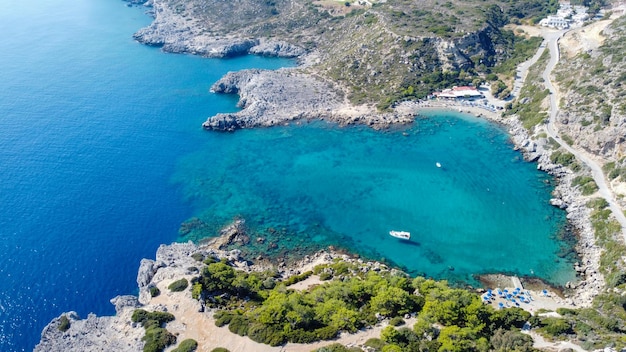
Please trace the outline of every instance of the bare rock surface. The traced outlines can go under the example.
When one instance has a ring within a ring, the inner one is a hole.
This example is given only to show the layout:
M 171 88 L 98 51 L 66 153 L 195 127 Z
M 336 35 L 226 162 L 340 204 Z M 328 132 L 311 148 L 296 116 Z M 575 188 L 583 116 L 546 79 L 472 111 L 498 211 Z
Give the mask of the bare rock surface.
M 235 72 L 230 72 L 212 86 L 211 90 L 217 93 L 238 94 L 240 98 L 238 105 L 242 110 L 235 113 L 222 113 L 211 117 L 202 125 L 207 130 L 230 131 L 244 128 L 279 125 L 290 121 L 304 119 L 318 119 L 336 122 L 342 125 L 361 123 L 380 128 L 393 124 L 413 123 L 414 116 L 408 113 L 404 114 L 395 112 L 387 113 L 381 113 L 370 107 L 354 107 L 344 102 L 341 91 L 336 87 L 313 76 L 295 69 L 282 69 L 277 71 L 261 70 L 246 70 Z
M 59 352 L 74 351 L 78 352 L 105 351 L 141 351 L 144 344 L 142 340 L 144 333 L 144 328 L 131 322 L 132 311 L 138 306 L 137 297 L 122 296 L 115 298 L 117 312 L 115 316 L 98 317 L 90 313 L 86 319 L 80 319 L 76 312 L 67 312 L 54 319 L 44 328 L 40 342 L 35 348 L 34 352 Z M 62 316 L 68 317 L 70 325 L 68 330 L 62 332 L 59 328 Z

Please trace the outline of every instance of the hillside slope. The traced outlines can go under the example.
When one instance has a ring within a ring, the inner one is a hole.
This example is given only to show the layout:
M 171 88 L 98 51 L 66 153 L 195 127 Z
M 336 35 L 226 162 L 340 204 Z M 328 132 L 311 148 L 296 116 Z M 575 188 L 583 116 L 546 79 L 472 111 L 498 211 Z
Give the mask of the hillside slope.
M 555 77 L 558 84 L 561 112 L 556 122 L 559 130 L 578 148 L 586 150 L 600 161 L 617 194 L 626 195 L 626 131 L 626 17 L 622 16 L 607 26 L 608 21 L 602 21 L 590 26 L 569 33 L 562 39 L 561 47 L 565 49 L 564 54 L 555 72 Z M 580 43 L 578 48 L 573 48 L 571 43 Z
M 155 20 L 150 26 L 139 31 L 135 37 L 144 43 L 161 46 L 167 51 L 190 53 L 213 57 L 225 57 L 250 53 L 302 58 L 311 73 L 340 84 L 352 103 L 377 103 L 382 110 L 403 97 L 424 97 L 432 90 L 456 84 L 472 83 L 472 79 L 491 72 L 491 68 L 511 57 L 515 46 L 521 39 L 502 27 L 511 20 L 539 17 L 554 9 L 555 1 L 546 2 L 531 0 L 513 2 L 493 0 L 474 0 L 441 2 L 430 0 L 417 2 L 402 0 L 378 1 L 239 0 L 232 2 L 217 1 L 153 0 Z

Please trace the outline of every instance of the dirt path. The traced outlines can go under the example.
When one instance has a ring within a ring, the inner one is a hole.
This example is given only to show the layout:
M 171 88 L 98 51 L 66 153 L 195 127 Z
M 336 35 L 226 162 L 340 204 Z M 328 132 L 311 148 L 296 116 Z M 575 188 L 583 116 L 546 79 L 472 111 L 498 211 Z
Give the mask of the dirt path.
M 575 344 L 567 341 L 551 342 L 544 339 L 543 336 L 533 332 L 524 332 L 531 336 L 534 342 L 533 347 L 544 350 L 555 351 L 562 351 L 566 349 L 570 349 L 574 351 L 581 352 L 586 352 L 586 350 Z

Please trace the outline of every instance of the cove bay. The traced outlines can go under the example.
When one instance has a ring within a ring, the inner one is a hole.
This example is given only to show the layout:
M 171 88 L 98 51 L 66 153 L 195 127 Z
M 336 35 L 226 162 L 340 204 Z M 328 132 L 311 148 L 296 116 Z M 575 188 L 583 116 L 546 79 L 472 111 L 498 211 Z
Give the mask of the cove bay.
M 549 205 L 552 180 L 513 149 L 504 130 L 483 120 L 454 113 L 433 113 L 420 116 L 412 126 L 382 132 L 359 126 L 342 128 L 324 123 L 307 123 L 222 134 L 203 131 L 200 126 L 206 117 L 220 112 L 236 111 L 237 96 L 211 94 L 208 87 L 228 71 L 250 68 L 274 69 L 296 65 L 294 61 L 250 56 L 226 60 L 167 54 L 132 41 L 132 33 L 151 22 L 140 7 L 127 8 L 121 1 L 92 0 L 69 3 L 47 0 L 42 2 L 26 1 L 6 5 L 0 16 L 1 31 L 0 84 L 0 212 L 0 274 L 0 350 L 31 350 L 47 321 L 63 312 L 75 309 L 80 316 L 113 314 L 112 297 L 136 292 L 136 269 L 141 258 L 152 257 L 160 244 L 212 235 L 235 217 L 243 217 L 251 230 L 278 242 L 275 254 L 305 252 L 333 245 L 376 260 L 386 260 L 413 273 L 470 283 L 474 274 L 501 272 L 536 276 L 558 285 L 574 278 L 570 260 L 563 258 L 572 245 L 561 241 L 566 213 Z M 180 236 L 180 225 L 196 217 L 205 227 Z M 387 236 L 390 230 L 412 231 L 411 244 Z

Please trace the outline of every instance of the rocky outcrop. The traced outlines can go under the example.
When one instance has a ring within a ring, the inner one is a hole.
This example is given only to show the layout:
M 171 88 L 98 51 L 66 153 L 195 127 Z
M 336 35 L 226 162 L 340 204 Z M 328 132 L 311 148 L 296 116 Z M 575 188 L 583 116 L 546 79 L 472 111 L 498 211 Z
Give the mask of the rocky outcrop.
M 277 41 L 262 39 L 257 45 L 250 48 L 248 52 L 250 54 L 273 57 L 277 57 L 294 58 L 302 56 L 306 54 L 306 50 L 300 47 L 291 44 L 284 41 Z
M 141 351 L 144 344 L 142 340 L 144 333 L 143 328 L 131 322 L 131 314 L 140 305 L 135 296 L 118 296 L 110 301 L 116 306 L 116 316 L 98 317 L 90 313 L 86 319 L 81 319 L 76 312 L 67 312 L 52 320 L 43 330 L 40 342 L 35 348 L 34 352 L 69 352 L 74 351 L 78 352 L 105 351 Z M 69 328 L 63 332 L 59 329 L 61 321 L 66 318 L 69 322 Z
M 233 35 L 209 35 L 204 30 L 205 24 L 200 24 L 200 19 L 188 16 L 179 7 L 173 8 L 166 3 L 160 1 L 152 2 L 153 8 L 151 13 L 155 18 L 151 24 L 135 33 L 134 38 L 138 41 L 145 44 L 162 47 L 164 51 L 175 53 L 184 53 L 213 58 L 227 58 L 251 54 L 292 58 L 300 56 L 306 53 L 305 49 L 284 41 L 278 40 L 264 39 Z
M 81 319 L 76 312 L 67 312 L 52 320 L 43 330 L 39 344 L 35 348 L 35 352 L 49 352 L 142 351 L 144 343 L 142 339 L 146 331 L 138 324 L 132 322 L 131 317 L 135 309 L 140 308 L 150 311 L 171 311 L 176 314 L 177 304 L 172 306 L 164 305 L 158 298 L 154 300 L 147 291 L 149 287 L 160 285 L 161 295 L 169 296 L 182 293 L 165 292 L 168 284 L 183 277 L 191 279 L 204 264 L 197 260 L 197 255 L 206 258 L 211 256 L 217 259 L 225 258 L 240 270 L 261 271 L 269 269 L 265 264 L 254 265 L 240 256 L 240 251 L 227 251 L 216 249 L 218 243 L 226 243 L 237 240 L 243 233 L 243 221 L 237 220 L 222 230 L 220 240 L 203 245 L 196 245 L 190 242 L 162 245 L 158 248 L 155 260 L 142 259 L 138 275 L 141 299 L 135 296 L 119 296 L 112 299 L 111 303 L 115 305 L 117 315 L 100 317 L 90 313 L 85 319 Z M 294 266 L 281 266 L 277 271 L 286 277 L 296 272 L 309 270 L 314 265 L 324 262 L 330 262 L 334 258 L 340 257 L 348 259 L 347 255 L 319 253 L 306 257 Z M 205 307 L 199 302 L 193 299 L 194 312 L 203 312 Z M 177 321 L 170 323 L 176 328 L 184 329 L 186 323 Z M 66 318 L 69 323 L 66 328 L 60 329 L 61 324 Z M 383 265 L 376 263 L 372 267 L 387 268 Z M 190 301 L 191 297 L 187 291 L 184 299 Z M 180 297 L 176 296 L 171 299 L 177 303 Z
M 209 118 L 203 125 L 206 130 L 232 131 L 243 128 L 279 125 L 290 121 L 302 119 L 320 119 L 336 122 L 342 125 L 357 123 L 363 123 L 375 127 L 385 127 L 394 123 L 411 123 L 415 117 L 411 114 L 391 113 L 380 113 L 369 107 L 365 107 L 359 110 L 345 103 L 341 97 L 341 92 L 333 85 L 294 69 L 284 69 L 276 71 L 258 70 L 247 70 L 229 73 L 213 85 L 211 89 L 214 93 L 239 94 L 240 99 L 238 105 L 242 110 L 236 113 L 218 114 Z

